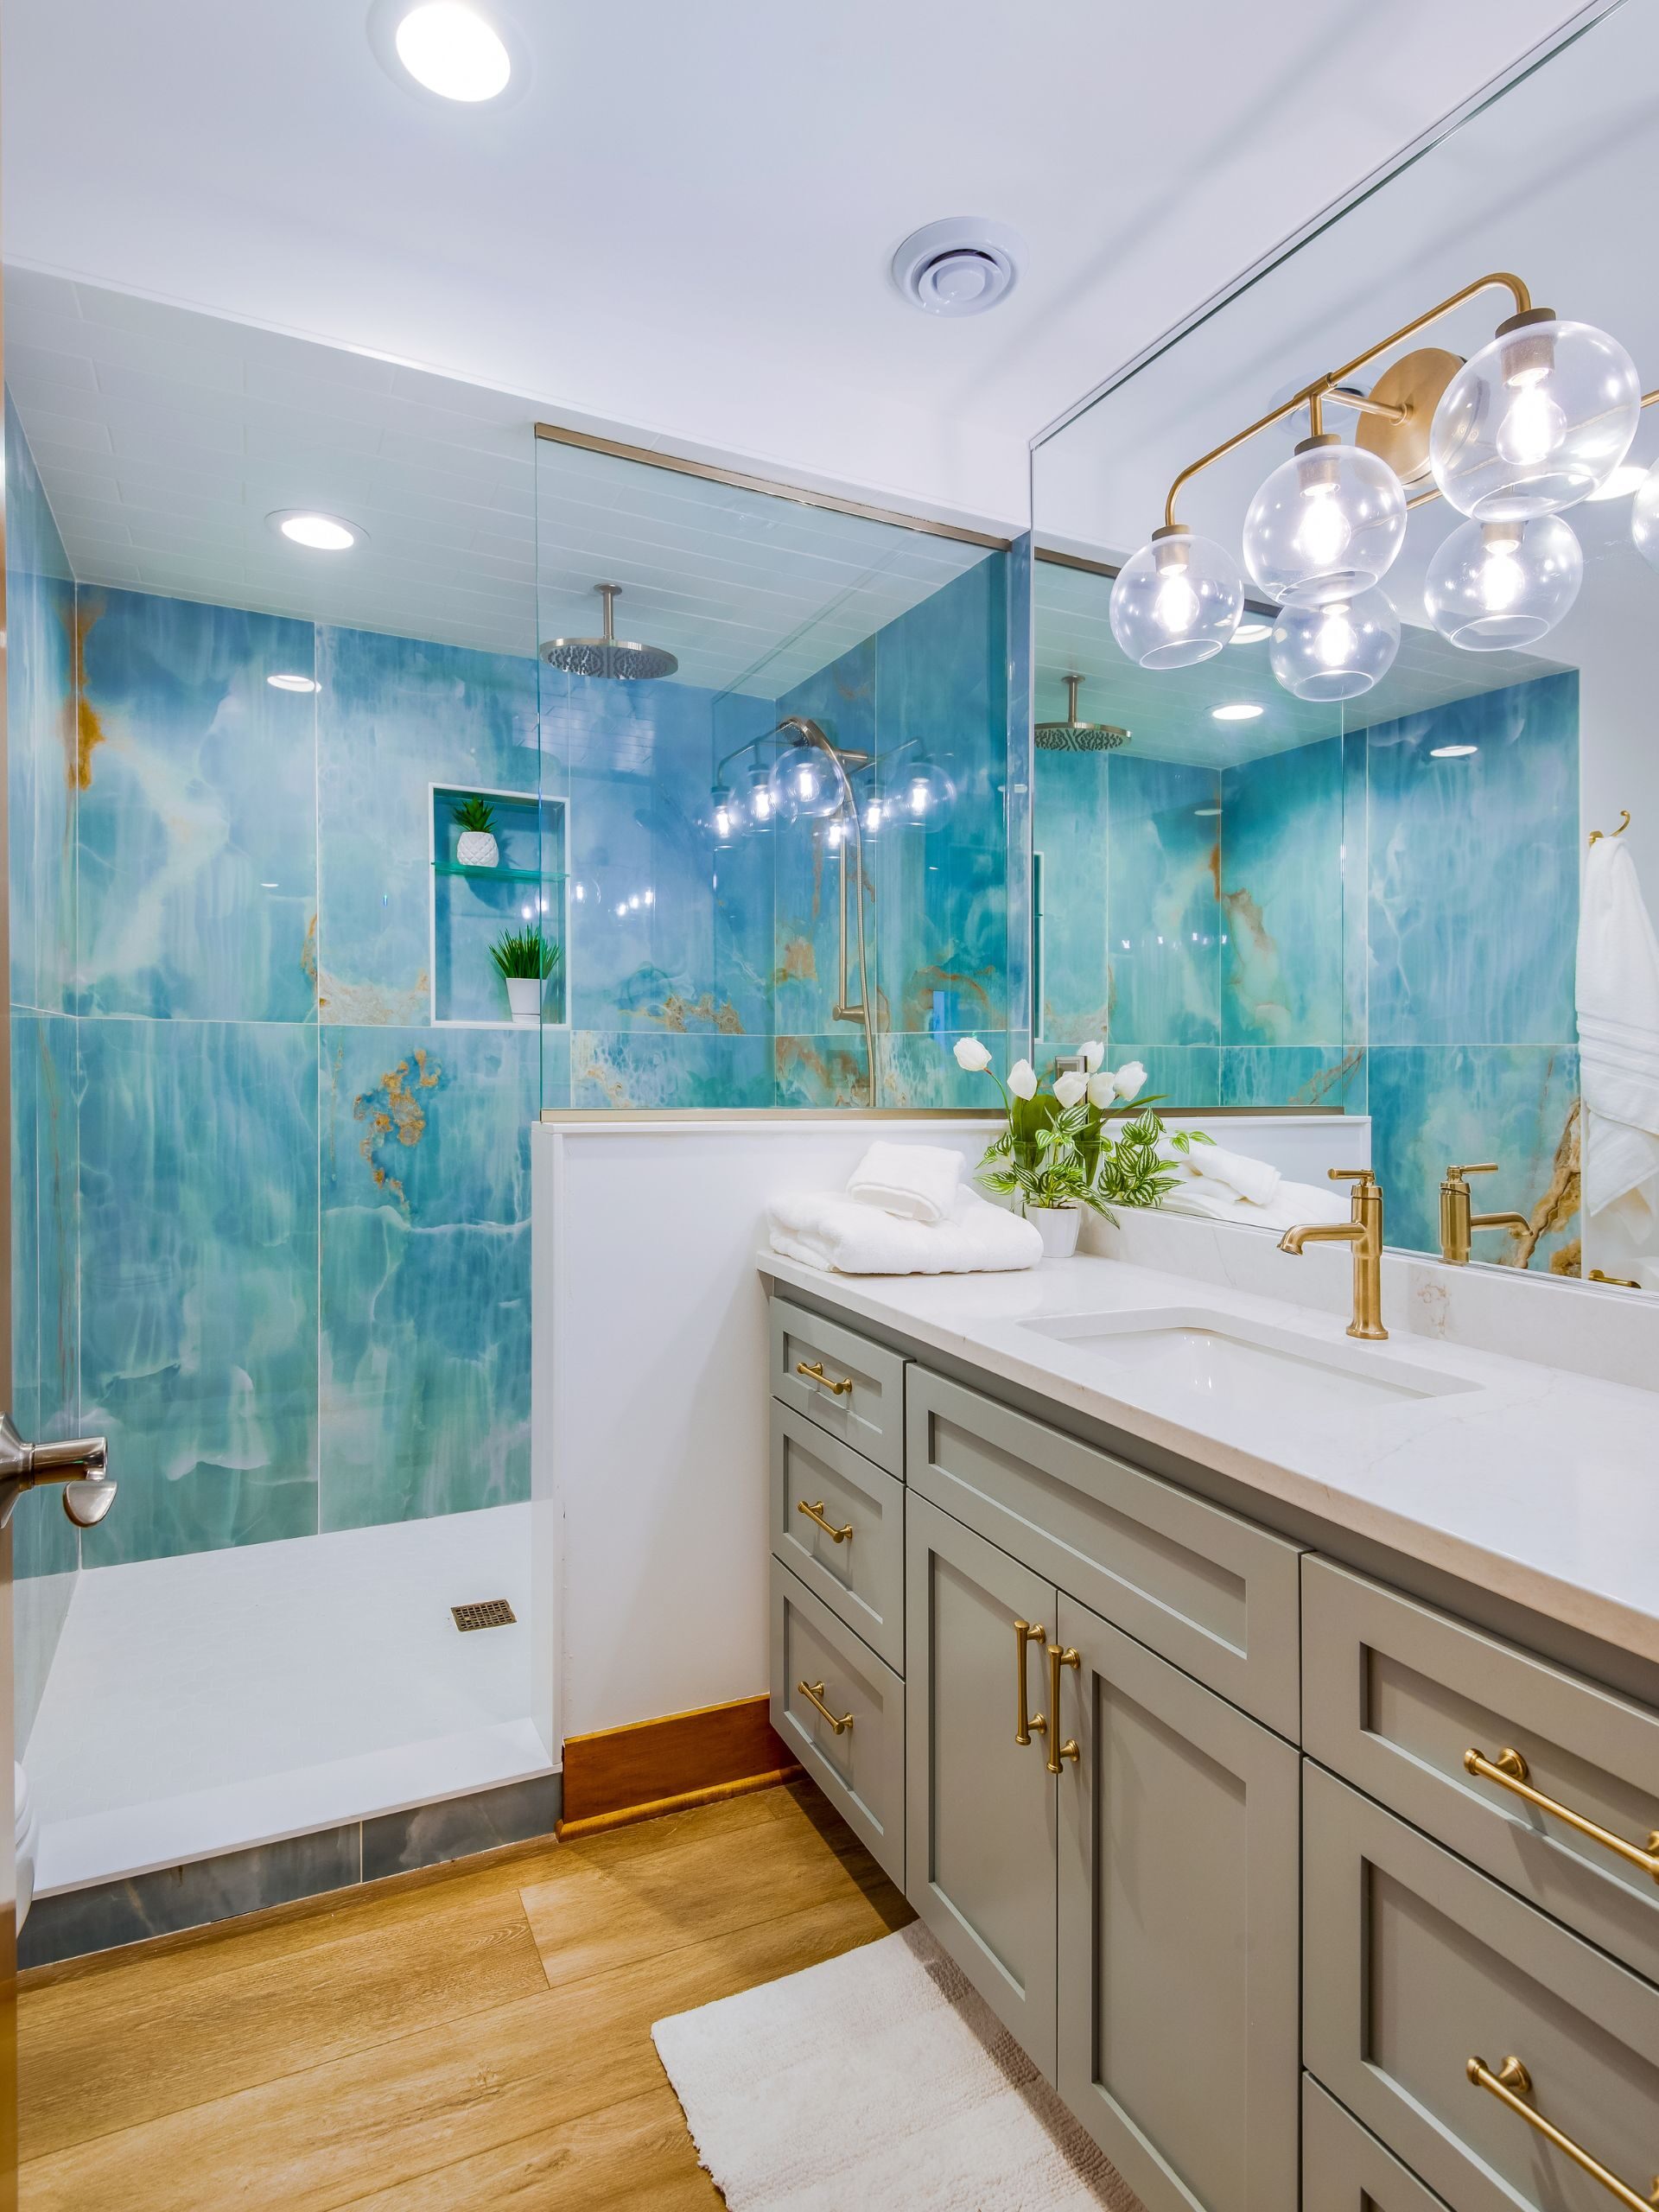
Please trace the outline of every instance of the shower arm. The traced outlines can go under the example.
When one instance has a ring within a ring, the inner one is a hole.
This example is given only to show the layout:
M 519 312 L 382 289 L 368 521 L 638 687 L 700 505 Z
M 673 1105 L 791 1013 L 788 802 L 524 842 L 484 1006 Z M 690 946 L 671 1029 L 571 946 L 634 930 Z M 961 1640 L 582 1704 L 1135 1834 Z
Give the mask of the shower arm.
M 777 736 L 786 731 L 796 732 L 796 742 L 821 749 L 832 766 L 839 783 L 849 820 L 855 866 L 856 925 L 861 997 L 856 1004 L 849 1002 L 848 836 L 838 841 L 839 886 L 839 1000 L 831 1010 L 833 1020 L 861 1021 L 867 1048 L 867 1104 L 873 1109 L 877 1102 L 878 1085 L 874 1034 L 868 982 L 863 890 L 864 873 L 861 823 L 850 774 L 870 764 L 873 755 L 835 746 L 817 723 L 805 716 L 785 716 L 767 735 Z

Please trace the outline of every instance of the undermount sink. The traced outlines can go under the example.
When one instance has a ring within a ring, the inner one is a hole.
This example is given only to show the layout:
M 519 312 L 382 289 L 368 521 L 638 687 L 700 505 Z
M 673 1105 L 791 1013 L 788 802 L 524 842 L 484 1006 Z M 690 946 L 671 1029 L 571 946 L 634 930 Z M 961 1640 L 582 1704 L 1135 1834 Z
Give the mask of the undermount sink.
M 1195 1307 L 1079 1313 L 1028 1319 L 1019 1325 L 1087 1353 L 1104 1368 L 1166 1393 L 1291 1414 L 1301 1410 L 1337 1412 L 1468 1392 L 1482 1386 L 1464 1377 L 1405 1362 L 1391 1352 L 1347 1340 L 1328 1344 L 1268 1323 Z

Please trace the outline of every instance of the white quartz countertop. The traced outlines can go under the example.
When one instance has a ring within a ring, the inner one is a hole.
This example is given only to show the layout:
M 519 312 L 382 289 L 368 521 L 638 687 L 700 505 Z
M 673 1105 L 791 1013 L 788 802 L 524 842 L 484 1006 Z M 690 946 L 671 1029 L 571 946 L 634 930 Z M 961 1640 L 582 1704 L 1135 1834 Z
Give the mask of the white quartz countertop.
M 898 1333 L 1051 1402 L 1207 1466 L 1242 1484 L 1659 1663 L 1659 1399 L 1650 1391 L 1412 1335 L 1358 1346 L 1328 1313 L 1109 1258 L 1079 1257 L 1005 1275 L 859 1277 L 825 1273 L 764 1252 L 761 1274 L 875 1330 Z M 1136 1374 L 1129 1360 L 1103 1365 L 1088 1346 L 1046 1336 L 1023 1325 L 1054 1316 L 1192 1308 L 1268 1325 L 1376 1374 L 1425 1370 L 1476 1386 L 1448 1395 L 1384 1399 L 1358 1413 L 1321 1402 L 1316 1376 L 1303 1393 L 1291 1367 L 1275 1393 L 1209 1395 Z

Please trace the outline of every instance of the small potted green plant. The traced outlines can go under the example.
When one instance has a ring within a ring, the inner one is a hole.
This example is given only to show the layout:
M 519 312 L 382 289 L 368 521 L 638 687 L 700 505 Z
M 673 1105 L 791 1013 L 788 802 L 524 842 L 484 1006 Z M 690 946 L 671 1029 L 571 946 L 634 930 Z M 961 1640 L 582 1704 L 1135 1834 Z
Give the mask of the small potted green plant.
M 1017 1198 L 1043 1237 L 1046 1257 L 1069 1257 L 1075 1249 L 1084 1211 L 1094 1211 L 1112 1221 L 1111 1204 L 1155 1207 L 1180 1178 L 1165 1147 L 1184 1155 L 1193 1143 L 1212 1142 L 1202 1131 L 1168 1131 L 1148 1099 L 1113 1139 L 1107 1135 L 1104 1116 L 1140 1097 L 1147 1077 L 1143 1065 L 1133 1061 L 1115 1071 L 1104 1068 L 1104 1044 L 1094 1039 L 1077 1049 L 1084 1066 L 1055 1077 L 1052 1096 L 1043 1096 L 1033 1065 L 1023 1058 L 1010 1071 L 1006 1085 L 995 1071 L 988 1047 L 972 1037 L 958 1040 L 954 1049 L 958 1065 L 968 1072 L 989 1072 L 1003 1093 L 1007 1121 L 980 1160 L 979 1177 L 988 1188 Z
M 506 933 L 491 947 L 491 957 L 505 985 L 512 1017 L 514 1025 L 536 1026 L 539 1023 L 544 985 L 556 970 L 563 956 L 560 944 L 547 938 L 537 924 L 519 931 Z
M 493 808 L 487 800 L 477 796 L 470 796 L 452 810 L 453 817 L 461 832 L 456 847 L 456 861 L 465 868 L 494 868 L 499 863 L 499 847 L 493 833 Z

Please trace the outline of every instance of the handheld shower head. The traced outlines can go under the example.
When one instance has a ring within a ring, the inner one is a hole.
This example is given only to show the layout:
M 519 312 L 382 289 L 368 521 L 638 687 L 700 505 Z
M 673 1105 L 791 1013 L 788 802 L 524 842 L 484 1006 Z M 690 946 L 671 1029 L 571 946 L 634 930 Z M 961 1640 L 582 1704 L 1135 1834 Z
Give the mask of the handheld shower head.
M 541 657 L 551 666 L 567 673 L 602 679 L 628 681 L 665 677 L 674 673 L 678 665 L 677 657 L 665 650 L 636 642 L 618 640 L 614 635 L 614 601 L 622 588 L 614 583 L 601 583 L 594 588 L 605 600 L 603 634 L 601 638 L 556 638 L 541 645 Z

